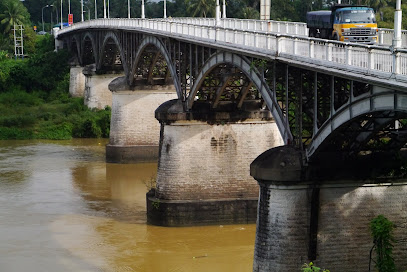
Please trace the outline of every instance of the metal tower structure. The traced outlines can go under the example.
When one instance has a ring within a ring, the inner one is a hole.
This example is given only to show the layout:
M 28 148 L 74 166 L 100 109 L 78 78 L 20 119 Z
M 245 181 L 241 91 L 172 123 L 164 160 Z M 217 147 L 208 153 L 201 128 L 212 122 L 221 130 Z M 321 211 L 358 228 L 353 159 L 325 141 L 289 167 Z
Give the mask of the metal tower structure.
M 24 58 L 23 38 L 23 25 L 14 25 L 13 32 L 14 30 L 14 36 L 15 54 L 15 58 Z

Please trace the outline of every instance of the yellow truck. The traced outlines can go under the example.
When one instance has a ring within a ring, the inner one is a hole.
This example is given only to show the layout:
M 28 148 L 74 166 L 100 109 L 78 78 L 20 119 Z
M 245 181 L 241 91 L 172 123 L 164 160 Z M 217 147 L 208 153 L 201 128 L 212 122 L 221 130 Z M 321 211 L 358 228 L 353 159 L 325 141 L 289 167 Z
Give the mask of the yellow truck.
M 307 26 L 309 30 L 309 37 L 314 37 L 326 39 L 331 39 L 346 42 L 352 42 L 368 44 L 376 44 L 378 40 L 378 30 L 374 10 L 366 6 L 344 5 L 338 4 L 332 6 L 331 10 L 313 11 L 307 13 Z

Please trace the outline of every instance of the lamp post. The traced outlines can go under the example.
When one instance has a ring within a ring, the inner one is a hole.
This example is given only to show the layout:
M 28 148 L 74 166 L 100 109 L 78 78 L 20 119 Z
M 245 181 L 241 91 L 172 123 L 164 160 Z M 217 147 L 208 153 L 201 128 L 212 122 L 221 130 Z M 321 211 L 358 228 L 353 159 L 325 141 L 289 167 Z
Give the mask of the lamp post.
M 144 4 L 144 0 L 142 0 L 141 14 L 141 18 L 144 19 L 145 19 L 145 15 Z
M 60 22 L 60 28 L 63 29 L 63 0 L 61 0 L 61 7 Z
M 81 20 L 83 23 L 84 19 L 84 15 L 83 4 L 83 0 L 81 0 Z
M 167 18 L 166 9 L 166 0 L 164 0 L 164 11 L 163 18 Z
M 44 8 L 52 7 L 54 5 L 47 5 L 43 7 L 42 8 L 42 31 L 45 32 L 44 29 L 44 21 L 43 14 Z
M 400 48 L 402 45 L 401 33 L 402 15 L 401 4 L 401 0 L 397 0 L 396 3 L 396 8 L 394 18 L 394 31 L 393 42 L 392 44 L 394 48 Z
M 95 0 L 95 19 L 97 19 L 97 1 Z
M 130 15 L 130 0 L 128 0 L 128 18 L 132 17 Z
M 104 1 L 104 18 L 106 18 L 106 0 L 102 0 Z

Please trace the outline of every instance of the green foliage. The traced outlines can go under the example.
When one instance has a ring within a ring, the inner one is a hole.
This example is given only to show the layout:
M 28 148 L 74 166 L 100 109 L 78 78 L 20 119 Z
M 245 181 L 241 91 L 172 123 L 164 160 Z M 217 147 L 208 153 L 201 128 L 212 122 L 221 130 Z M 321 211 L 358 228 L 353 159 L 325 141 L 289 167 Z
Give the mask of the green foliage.
M 393 244 L 395 241 L 393 234 L 394 224 L 385 217 L 383 215 L 379 215 L 370 222 L 370 228 L 373 239 L 376 256 L 376 264 L 375 266 L 379 272 L 391 272 L 396 271 L 394 260 L 392 256 Z
M 324 272 L 331 272 L 328 270 L 324 269 L 321 271 L 321 268 L 315 266 L 313 262 L 308 263 L 310 264 L 305 263 L 302 267 L 302 272 L 321 272 L 319 271 Z

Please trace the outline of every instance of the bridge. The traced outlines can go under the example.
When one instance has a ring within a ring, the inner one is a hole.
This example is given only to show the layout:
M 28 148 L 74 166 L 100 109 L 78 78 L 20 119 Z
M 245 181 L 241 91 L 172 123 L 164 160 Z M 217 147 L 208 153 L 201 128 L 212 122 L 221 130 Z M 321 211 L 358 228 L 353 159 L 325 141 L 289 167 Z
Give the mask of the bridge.
M 380 45 L 374 46 L 338 42 L 306 37 L 307 31 L 304 24 L 283 22 L 222 19 L 171 18 L 167 19 L 100 19 L 79 23 L 57 32 L 58 47 L 68 48 L 75 56 L 78 65 L 93 70 L 95 75 L 111 74 L 109 81 L 121 74 L 108 85 L 113 95 L 110 152 L 123 146 L 134 129 L 124 123 L 147 124 L 140 109 L 151 110 L 152 101 L 161 101 L 154 115 L 159 121 L 159 161 L 156 191 L 148 195 L 147 208 L 150 222 L 166 225 L 181 225 L 190 220 L 201 223 L 212 216 L 227 218 L 228 222 L 240 222 L 236 217 L 250 219 L 256 209 L 258 191 L 248 177 L 249 170 L 260 186 L 260 192 L 254 266 L 254 271 L 295 271 L 307 260 L 316 260 L 332 269 L 352 270 L 355 263 L 360 264 L 356 270 L 364 270 L 368 234 L 355 233 L 354 228 L 363 230 L 368 218 L 358 221 L 361 215 L 355 211 L 352 217 L 340 212 L 344 207 L 351 209 L 355 204 L 347 198 L 350 189 L 355 194 L 361 206 L 372 215 L 379 211 L 393 215 L 396 220 L 401 220 L 393 206 L 387 204 L 390 198 L 402 199 L 403 184 L 389 188 L 381 185 L 365 186 L 375 182 L 363 180 L 344 181 L 352 178 L 348 175 L 336 177 L 336 173 L 353 174 L 359 166 L 370 173 L 370 163 L 378 162 L 376 154 L 396 154 L 407 143 L 407 49 L 388 46 L 390 30 L 381 30 L 379 37 Z M 357 247 L 349 259 L 336 257 L 347 255 L 347 242 L 344 238 L 351 236 Z M 339 222 L 344 233 L 332 236 Z M 129 108 L 130 103 L 138 109 L 137 114 Z M 369 163 L 359 163 L 361 157 L 369 159 Z M 153 153 L 145 149 L 137 154 Z

